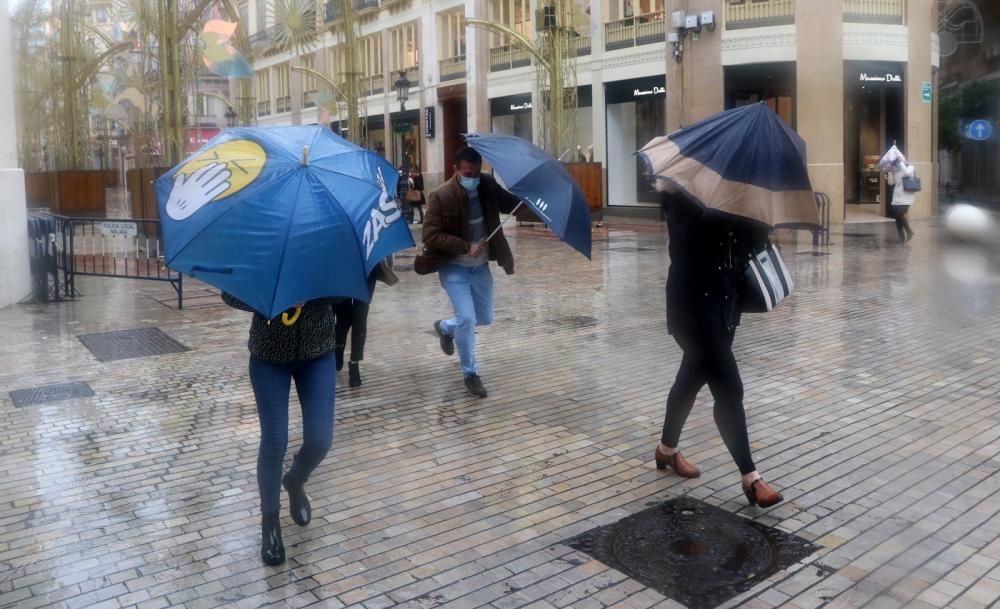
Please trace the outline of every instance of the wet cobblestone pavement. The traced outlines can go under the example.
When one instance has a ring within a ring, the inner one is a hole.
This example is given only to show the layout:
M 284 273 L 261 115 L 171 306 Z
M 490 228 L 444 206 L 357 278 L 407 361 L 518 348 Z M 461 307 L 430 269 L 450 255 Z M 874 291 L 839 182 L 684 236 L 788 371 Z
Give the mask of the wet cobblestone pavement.
M 497 324 L 479 332 L 479 354 L 489 399 L 467 397 L 456 359 L 442 356 L 430 324 L 449 310 L 438 281 L 403 270 L 399 286 L 375 290 L 361 389 L 339 380 L 334 450 L 309 483 L 314 522 L 302 529 L 282 514 L 288 561 L 277 569 L 260 566 L 255 468 L 258 430 L 247 370 L 248 315 L 223 306 L 211 289 L 192 281 L 185 286 L 185 310 L 178 311 L 169 285 L 80 277 L 78 301 L 0 310 L 0 608 L 251 607 L 574 609 L 680 607 L 678 603 L 562 543 L 673 497 L 688 496 L 822 546 L 816 553 L 727 602 L 729 607 L 974 609 L 999 605 L 1000 571 L 1000 282 L 959 283 L 943 272 L 943 248 L 935 226 L 916 222 L 917 238 L 908 246 L 897 245 L 891 224 L 853 225 L 834 231 L 834 246 L 819 248 L 783 237 L 783 252 L 797 282 L 797 293 L 774 313 L 746 317 L 735 346 L 744 377 L 751 437 L 758 467 L 787 500 L 769 511 L 747 507 L 733 466 L 712 421 L 710 395 L 704 390 L 681 439 L 685 455 L 703 470 L 702 478 L 688 481 L 656 470 L 652 462 L 665 400 L 681 354 L 665 332 L 663 290 L 667 260 L 664 232 L 659 224 L 614 224 L 596 240 L 593 262 L 528 227 L 512 231 L 519 272 L 511 278 L 497 272 Z M 85 347 L 78 336 L 154 327 L 190 351 L 101 362 Z M 16 407 L 9 392 L 72 382 L 87 383 L 95 395 L 28 405 Z M 299 418 L 293 414 L 289 461 L 300 441 Z

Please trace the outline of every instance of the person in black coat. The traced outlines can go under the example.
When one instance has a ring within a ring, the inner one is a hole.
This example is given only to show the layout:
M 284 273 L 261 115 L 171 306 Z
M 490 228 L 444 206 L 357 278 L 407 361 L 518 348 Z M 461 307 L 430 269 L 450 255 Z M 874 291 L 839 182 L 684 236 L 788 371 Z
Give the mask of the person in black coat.
M 782 500 L 781 495 L 765 483 L 756 470 L 751 454 L 743 403 L 743 385 L 732 347 L 736 329 L 740 322 L 740 279 L 752 255 L 766 243 L 768 229 L 764 226 L 712 212 L 706 213 L 703 208 L 678 191 L 661 192 L 661 204 L 668 222 L 670 264 L 666 288 L 667 320 L 668 330 L 683 351 L 682 361 L 668 398 L 661 440 L 654 455 L 657 467 L 662 470 L 669 466 L 679 475 L 690 478 L 699 477 L 700 471 L 683 457 L 677 449 L 682 429 L 701 388 L 707 383 L 715 399 L 714 418 L 724 442 L 742 474 L 742 487 L 750 504 L 768 507 Z

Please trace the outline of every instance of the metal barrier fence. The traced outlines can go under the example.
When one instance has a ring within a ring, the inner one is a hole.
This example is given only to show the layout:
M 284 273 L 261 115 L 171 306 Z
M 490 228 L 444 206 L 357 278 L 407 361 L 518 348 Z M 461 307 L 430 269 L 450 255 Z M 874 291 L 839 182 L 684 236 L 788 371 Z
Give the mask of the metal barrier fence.
M 42 287 L 43 270 L 54 278 L 51 288 L 47 287 L 45 293 L 59 299 L 79 295 L 75 283 L 76 276 L 91 276 L 169 282 L 177 294 L 178 309 L 183 308 L 183 276 L 166 267 L 160 236 L 160 220 L 129 219 L 81 218 L 35 213 L 29 223 L 29 233 L 45 234 L 46 245 L 43 249 L 36 238 L 34 247 L 37 252 L 38 263 L 32 267 L 37 270 L 36 286 Z M 37 226 L 32 230 L 32 221 Z M 44 280 L 48 286 L 49 277 Z
M 814 192 L 814 196 L 820 221 L 820 225 L 799 223 L 790 223 L 777 225 L 775 228 L 798 230 L 809 230 L 812 234 L 812 242 L 813 246 L 824 245 L 830 245 L 831 202 L 829 197 L 826 193 L 820 192 Z

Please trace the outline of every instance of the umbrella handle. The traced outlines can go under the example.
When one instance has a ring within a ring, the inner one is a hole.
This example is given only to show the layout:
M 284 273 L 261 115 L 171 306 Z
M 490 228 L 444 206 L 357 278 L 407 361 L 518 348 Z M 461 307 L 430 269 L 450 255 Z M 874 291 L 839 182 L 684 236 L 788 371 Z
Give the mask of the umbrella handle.
M 487 242 L 495 236 L 497 232 L 499 232 L 508 219 L 515 214 L 518 209 L 523 205 L 523 200 L 520 200 L 519 202 L 511 212 L 497 227 L 484 241 Z
M 300 316 L 302 310 L 302 306 L 296 306 L 293 314 L 290 318 L 287 312 L 282 313 L 282 321 L 283 325 L 287 326 L 291 326 L 295 324 L 298 320 Z

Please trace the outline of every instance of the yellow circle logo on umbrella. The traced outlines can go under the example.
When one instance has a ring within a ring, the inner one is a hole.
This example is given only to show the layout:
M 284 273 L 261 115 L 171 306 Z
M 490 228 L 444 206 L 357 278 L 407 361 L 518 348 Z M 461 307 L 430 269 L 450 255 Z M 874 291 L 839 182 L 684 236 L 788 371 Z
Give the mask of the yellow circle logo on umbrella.
M 229 196 L 245 188 L 259 176 L 267 159 L 264 149 L 255 142 L 247 140 L 238 140 L 224 143 L 203 152 L 186 162 L 174 176 L 174 184 L 165 207 L 167 215 L 174 220 L 185 220 L 206 204 Z

